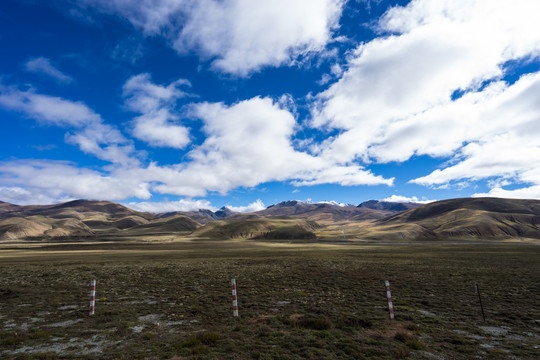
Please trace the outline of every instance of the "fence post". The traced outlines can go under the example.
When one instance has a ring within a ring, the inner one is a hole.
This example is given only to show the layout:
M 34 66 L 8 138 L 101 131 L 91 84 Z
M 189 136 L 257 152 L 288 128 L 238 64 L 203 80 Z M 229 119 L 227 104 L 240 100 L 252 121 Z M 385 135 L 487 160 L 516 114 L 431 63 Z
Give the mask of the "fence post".
M 238 307 L 237 294 L 236 283 L 235 279 L 232 279 L 232 294 L 233 302 L 232 300 L 233 306 L 233 315 L 234 317 L 238 317 Z
M 389 315 L 390 319 L 394 319 L 394 312 L 391 294 L 390 290 L 390 286 L 389 281 L 386 280 L 385 282 L 387 298 L 388 302 Z
M 479 287 L 477 283 L 475 285 L 475 289 L 478 295 L 479 300 L 482 314 L 484 322 L 485 321 L 486 321 L 484 310 L 484 309 L 481 296 Z
M 90 310 L 89 314 L 90 316 L 94 315 L 95 305 L 95 294 L 96 284 L 96 280 L 92 280 L 91 282 L 91 286 L 90 303 Z

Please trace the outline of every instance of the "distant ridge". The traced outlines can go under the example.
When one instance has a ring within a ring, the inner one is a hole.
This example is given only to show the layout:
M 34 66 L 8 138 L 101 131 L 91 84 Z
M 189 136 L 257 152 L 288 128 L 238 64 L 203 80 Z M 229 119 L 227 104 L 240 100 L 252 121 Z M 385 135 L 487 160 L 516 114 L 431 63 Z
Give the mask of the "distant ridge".
M 296 200 L 288 200 L 290 201 L 285 201 L 275 204 L 268 206 L 267 209 L 274 207 L 292 207 L 298 205 L 299 203 L 302 204 L 308 204 L 306 203 L 300 202 Z
M 294 200 L 292 201 L 286 201 L 270 206 L 266 209 L 253 213 L 262 216 L 288 216 L 304 218 L 321 222 L 328 222 L 348 220 L 354 220 L 358 221 L 365 220 L 381 219 L 395 213 L 394 211 L 365 208 L 358 207 L 353 205 L 349 205 L 343 206 L 330 203 L 308 203 Z
M 229 208 L 224 206 L 214 213 L 217 218 L 218 219 L 222 219 L 238 213 L 236 213 Z
M 409 210 L 415 208 L 419 207 L 423 204 L 408 202 L 390 202 L 374 200 L 369 200 L 357 206 L 361 208 L 366 208 L 378 210 L 384 210 L 398 212 Z
M 207 209 L 200 209 L 196 211 L 184 211 L 170 212 L 158 214 L 158 217 L 163 218 L 180 215 L 185 216 L 201 224 L 206 224 L 213 221 L 224 219 L 224 218 L 238 214 L 226 207 L 222 207 L 222 208 L 215 212 Z
M 282 202 L 253 213 L 238 213 L 224 207 L 215 212 L 203 209 L 196 211 L 155 214 L 136 211 L 114 202 L 90 200 L 78 200 L 52 205 L 16 205 L 0 201 L 0 240 L 98 238 L 105 237 L 171 235 L 212 238 L 216 239 L 239 238 L 268 240 L 273 239 L 298 239 L 314 241 L 322 238 L 329 241 L 346 239 L 351 241 L 364 239 L 381 240 L 408 239 L 540 239 L 540 200 L 524 200 L 489 198 L 464 198 L 439 201 L 423 205 L 411 203 L 396 203 L 372 200 L 356 205 L 346 205 L 329 202 L 319 203 L 310 203 L 294 200 Z

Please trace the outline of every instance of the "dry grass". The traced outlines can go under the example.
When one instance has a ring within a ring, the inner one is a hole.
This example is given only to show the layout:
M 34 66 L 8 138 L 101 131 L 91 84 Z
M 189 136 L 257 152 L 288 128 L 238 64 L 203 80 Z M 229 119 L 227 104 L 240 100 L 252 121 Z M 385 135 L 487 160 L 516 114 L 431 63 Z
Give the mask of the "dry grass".
M 366 359 L 423 358 L 467 359 L 477 356 L 484 358 L 534 358 L 538 356 L 540 310 L 532 300 L 540 298 L 538 262 L 540 247 L 514 244 L 476 245 L 347 246 L 274 244 L 234 241 L 185 241 L 162 244 L 124 243 L 66 245 L 40 249 L 14 250 L 0 259 L 0 358 L 67 358 L 110 359 L 116 358 L 239 359 Z M 390 279 L 396 314 L 395 322 L 388 320 L 384 281 Z M 237 279 L 240 318 L 232 318 L 230 278 Z M 88 316 L 89 282 L 97 278 L 96 316 Z M 474 288 L 475 281 L 481 285 L 487 320 L 483 323 Z

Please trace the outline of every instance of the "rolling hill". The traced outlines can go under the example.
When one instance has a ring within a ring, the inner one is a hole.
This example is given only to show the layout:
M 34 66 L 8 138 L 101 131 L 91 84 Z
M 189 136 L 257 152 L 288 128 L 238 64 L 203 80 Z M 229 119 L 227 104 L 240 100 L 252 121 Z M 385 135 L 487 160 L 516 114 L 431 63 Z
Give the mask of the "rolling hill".
M 217 221 L 207 224 L 195 231 L 192 235 L 198 237 L 216 239 L 232 239 L 236 238 L 259 239 L 290 239 L 313 240 L 317 238 L 315 232 L 320 226 L 316 222 L 304 219 L 282 218 L 265 218 L 257 216 L 236 218 L 234 219 Z
M 268 216 L 287 216 L 307 219 L 323 223 L 330 223 L 342 221 L 355 221 L 381 219 L 390 215 L 395 214 L 395 211 L 368 208 L 351 205 L 344 206 L 331 203 L 308 203 L 297 201 L 286 201 L 268 207 L 267 209 L 256 212 L 255 214 L 265 217 Z
M 540 200 L 525 200 L 490 198 L 464 198 L 440 201 L 424 205 L 420 207 L 403 212 L 378 221 L 374 224 L 373 229 L 392 234 L 400 233 L 402 237 L 419 238 L 504 238 L 515 237 L 540 239 Z
M 3 211 L 0 212 L 0 240 L 9 240 L 27 238 L 89 237 L 102 233 L 107 234 L 114 233 L 135 226 L 147 223 L 158 218 L 154 214 L 138 212 L 116 203 L 107 201 L 78 200 L 54 205 L 35 205 L 21 206 L 5 203 L 0 204 Z
M 144 224 L 140 224 L 127 228 L 125 232 L 126 234 L 141 235 L 149 234 L 154 235 L 159 234 L 190 233 L 199 228 L 201 224 L 188 217 L 181 215 L 176 215 L 174 216 L 155 220 Z
M 216 212 L 206 209 L 200 209 L 196 211 L 184 211 L 170 212 L 158 214 L 159 218 L 166 218 L 179 215 L 187 217 L 192 219 L 200 224 L 206 224 L 213 221 L 223 219 L 229 216 L 235 215 L 236 213 L 225 207 L 223 207 Z
M 416 208 L 423 205 L 418 203 L 404 202 L 391 202 L 385 201 L 369 200 L 358 205 L 359 208 L 366 208 L 378 210 L 382 210 L 395 212 L 399 212 L 408 210 Z
M 465 198 L 445 200 L 423 205 L 408 203 L 391 203 L 372 200 L 356 206 L 331 203 L 308 203 L 297 201 L 289 201 L 278 203 L 260 211 L 248 214 L 236 213 L 225 207 L 215 212 L 208 210 L 154 214 L 135 211 L 117 203 L 105 201 L 78 200 L 54 205 L 36 205 L 20 206 L 0 201 L 0 240 L 98 238 L 111 235 L 121 237 L 171 234 L 193 238 L 230 239 L 234 238 L 257 239 L 304 239 L 345 240 L 446 239 L 494 239 L 523 238 L 540 239 L 540 201 L 491 198 Z

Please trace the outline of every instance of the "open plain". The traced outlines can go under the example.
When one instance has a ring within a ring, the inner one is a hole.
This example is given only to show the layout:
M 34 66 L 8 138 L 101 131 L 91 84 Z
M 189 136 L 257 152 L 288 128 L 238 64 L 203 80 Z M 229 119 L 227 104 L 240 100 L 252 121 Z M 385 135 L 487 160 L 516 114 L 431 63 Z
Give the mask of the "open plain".
M 29 359 L 79 358 L 90 359 L 289 359 L 388 359 L 399 358 L 422 359 L 531 359 L 540 357 L 540 269 L 538 265 L 540 247 L 534 243 L 496 241 L 387 243 L 370 242 L 341 244 L 299 241 L 207 240 L 166 237 L 151 242 L 125 239 L 96 242 L 30 243 L 4 243 L 0 252 L 0 358 Z M 389 320 L 384 280 L 389 280 L 395 309 L 395 320 Z M 231 281 L 236 278 L 240 317 L 232 317 Z M 89 317 L 90 282 L 97 279 L 96 312 Z M 482 319 L 478 296 L 475 292 L 475 283 L 480 286 L 486 321 Z

